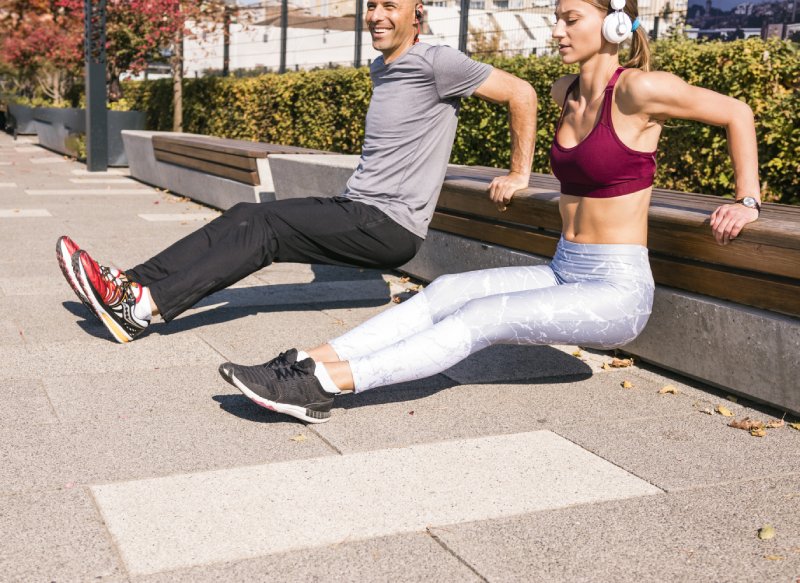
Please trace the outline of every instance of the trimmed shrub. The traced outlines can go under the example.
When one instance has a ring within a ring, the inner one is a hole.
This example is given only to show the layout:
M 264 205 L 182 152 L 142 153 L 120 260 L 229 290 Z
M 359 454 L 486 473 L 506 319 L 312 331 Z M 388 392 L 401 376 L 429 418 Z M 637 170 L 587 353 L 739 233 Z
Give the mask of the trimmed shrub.
M 184 81 L 184 129 L 188 132 L 322 149 L 348 153 L 359 153 L 363 137 L 363 126 L 371 91 L 368 69 L 345 69 L 265 75 L 250 78 L 212 77 Z M 716 42 L 701 43 L 685 40 L 663 40 L 653 44 L 656 68 L 676 74 L 688 82 L 746 101 L 753 110 L 756 120 L 763 199 L 790 204 L 800 204 L 800 124 L 796 123 L 800 109 L 800 61 L 796 44 L 789 41 L 750 39 L 726 43 Z M 728 196 L 733 195 L 733 172 L 728 155 L 724 129 L 678 119 L 665 124 L 659 148 L 657 187 Z M 510 151 L 507 108 L 475 99 L 463 100 L 460 122 L 451 159 L 452 163 L 507 167 Z M 531 82 L 540 98 L 534 171 L 549 172 L 548 151 L 561 108 L 548 96 L 552 82 L 564 74 L 576 72 L 576 68 L 563 65 L 557 56 L 532 58 L 493 58 L 486 61 Z M 171 80 L 126 83 L 125 98 L 133 109 L 147 111 L 149 128 L 169 131 L 171 127 Z

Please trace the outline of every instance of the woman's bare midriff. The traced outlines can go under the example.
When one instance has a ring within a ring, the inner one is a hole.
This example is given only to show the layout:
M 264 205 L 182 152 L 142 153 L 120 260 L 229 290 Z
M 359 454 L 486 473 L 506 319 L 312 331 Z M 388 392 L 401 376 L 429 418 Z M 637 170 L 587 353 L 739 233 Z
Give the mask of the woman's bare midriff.
M 647 218 L 652 188 L 648 188 L 635 193 L 611 198 L 589 198 L 561 194 L 559 204 L 563 227 L 562 232 L 565 239 L 571 242 L 589 244 L 628 244 L 647 245 Z

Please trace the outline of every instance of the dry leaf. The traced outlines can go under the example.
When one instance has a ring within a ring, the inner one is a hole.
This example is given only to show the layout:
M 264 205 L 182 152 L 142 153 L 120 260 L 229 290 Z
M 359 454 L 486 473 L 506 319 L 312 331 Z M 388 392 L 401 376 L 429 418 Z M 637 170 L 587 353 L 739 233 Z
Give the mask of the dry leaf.
M 396 296 L 392 297 L 392 302 L 397 304 L 401 303 L 401 301 L 400 297 Z
M 633 359 L 631 358 L 621 359 L 617 358 L 613 358 L 610 364 L 611 367 L 620 368 L 629 367 L 633 365 Z
M 609 363 L 603 363 L 601 367 L 604 370 L 609 370 L 612 368 L 607 364 Z
M 722 405 L 717 405 L 715 411 L 716 409 L 716 412 L 724 416 L 729 417 L 733 417 L 735 416 L 733 412 L 732 412 L 724 406 Z
M 621 384 L 622 388 L 628 389 L 633 388 L 634 385 L 629 381 L 628 380 L 624 380 Z
M 764 558 L 771 561 L 778 561 L 786 559 L 782 556 L 778 555 L 766 555 Z
M 754 429 L 750 430 L 750 434 L 753 436 L 758 437 L 762 437 L 766 436 L 766 430 L 762 428 L 756 428 L 758 429 Z
M 768 422 L 765 426 L 766 429 L 771 429 L 780 428 L 784 426 L 785 424 L 782 418 L 781 420 L 773 420 Z
M 299 434 L 289 439 L 295 442 L 303 442 L 307 440 L 307 436 L 303 434 Z
M 790 423 L 787 425 L 792 428 L 800 431 L 800 422 L 796 422 L 794 423 Z
M 671 385 L 667 385 L 658 390 L 658 394 L 677 394 L 680 392 L 675 386 Z
M 776 534 L 775 528 L 771 525 L 763 525 L 758 531 L 758 538 L 762 540 L 768 540 L 774 538 Z
M 578 357 L 582 356 L 582 353 L 580 349 L 576 350 L 572 353 L 572 356 Z
M 750 431 L 758 429 L 764 429 L 765 426 L 763 422 L 745 417 L 744 419 L 738 420 L 733 420 L 729 423 L 729 427 Z
M 703 408 L 705 409 L 700 409 L 699 412 L 709 415 L 713 415 L 714 413 L 714 411 L 709 408 Z
M 400 283 L 406 283 L 410 281 L 410 277 L 406 276 L 399 278 Z

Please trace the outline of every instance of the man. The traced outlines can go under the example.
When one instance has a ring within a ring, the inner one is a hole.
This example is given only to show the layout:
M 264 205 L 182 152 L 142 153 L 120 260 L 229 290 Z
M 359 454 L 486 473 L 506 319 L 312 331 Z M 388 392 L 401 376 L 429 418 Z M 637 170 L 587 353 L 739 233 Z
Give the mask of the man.
M 446 171 L 455 134 L 460 99 L 473 94 L 488 101 L 509 104 L 511 140 L 511 172 L 492 181 L 488 196 L 502 208 L 516 191 L 528 186 L 535 135 L 536 95 L 529 83 L 469 58 L 452 48 L 417 43 L 423 5 L 413 0 L 369 0 L 366 17 L 374 48 L 383 54 L 370 67 L 374 90 L 367 115 L 361 160 L 342 195 L 331 198 L 314 197 L 263 203 L 239 203 L 204 227 L 182 239 L 144 263 L 122 273 L 100 265 L 66 236 L 58 240 L 57 254 L 63 273 L 75 292 L 103 322 L 118 342 L 129 342 L 146 329 L 154 315 L 168 322 L 203 298 L 238 281 L 275 261 L 313 263 L 389 268 L 400 266 L 415 256 L 425 236 Z

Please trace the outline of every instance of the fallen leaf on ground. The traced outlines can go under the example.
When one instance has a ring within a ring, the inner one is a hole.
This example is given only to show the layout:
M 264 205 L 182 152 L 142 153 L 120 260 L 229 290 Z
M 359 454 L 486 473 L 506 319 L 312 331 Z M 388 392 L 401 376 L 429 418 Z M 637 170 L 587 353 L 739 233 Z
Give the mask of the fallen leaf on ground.
M 415 412 L 412 409 L 408 414 L 413 416 Z
M 790 423 L 787 425 L 792 428 L 800 431 L 800 422 L 795 422 L 797 423 Z
M 779 420 L 773 420 L 768 422 L 765 426 L 766 429 L 772 429 L 784 427 L 785 423 L 782 418 Z
M 758 437 L 762 437 L 766 436 L 766 430 L 762 428 L 757 428 L 759 429 L 754 429 L 750 430 L 750 434 L 753 436 Z
M 700 409 L 699 412 L 709 415 L 713 415 L 714 413 L 714 411 L 712 409 L 708 408 L 703 408 L 705 409 Z
M 667 385 L 658 390 L 658 394 L 677 394 L 680 392 L 675 386 L 671 385 Z
M 297 434 L 289 439 L 295 442 L 303 442 L 307 440 L 307 439 L 306 435 L 302 434 Z
M 582 356 L 582 353 L 580 349 L 576 350 L 572 353 L 572 356 L 578 357 Z
M 774 538 L 776 534 L 775 528 L 771 525 L 763 525 L 758 531 L 758 538 L 762 540 L 768 540 Z
M 613 358 L 610 364 L 611 367 L 620 368 L 633 366 L 633 359 L 631 358 L 621 359 L 617 358 Z
M 400 283 L 406 283 L 410 281 L 410 277 L 406 276 L 402 277 L 399 279 Z
M 392 302 L 397 304 L 401 303 L 401 299 L 397 296 L 393 296 L 395 297 L 392 297 Z
M 609 363 L 603 363 L 601 367 L 604 370 L 609 370 L 612 368 L 607 364 Z
M 724 416 L 729 417 L 733 417 L 734 413 L 729 410 L 729 409 L 722 405 L 717 405 L 715 411 L 716 409 L 716 412 Z
M 757 429 L 762 429 L 765 427 L 763 422 L 745 417 L 744 419 L 738 420 L 733 420 L 729 423 L 729 427 L 750 431 Z
M 764 558 L 771 561 L 778 561 L 786 559 L 782 556 L 778 555 L 766 555 Z
M 622 388 L 629 389 L 629 388 L 633 388 L 634 384 L 627 380 L 623 380 L 621 384 Z

